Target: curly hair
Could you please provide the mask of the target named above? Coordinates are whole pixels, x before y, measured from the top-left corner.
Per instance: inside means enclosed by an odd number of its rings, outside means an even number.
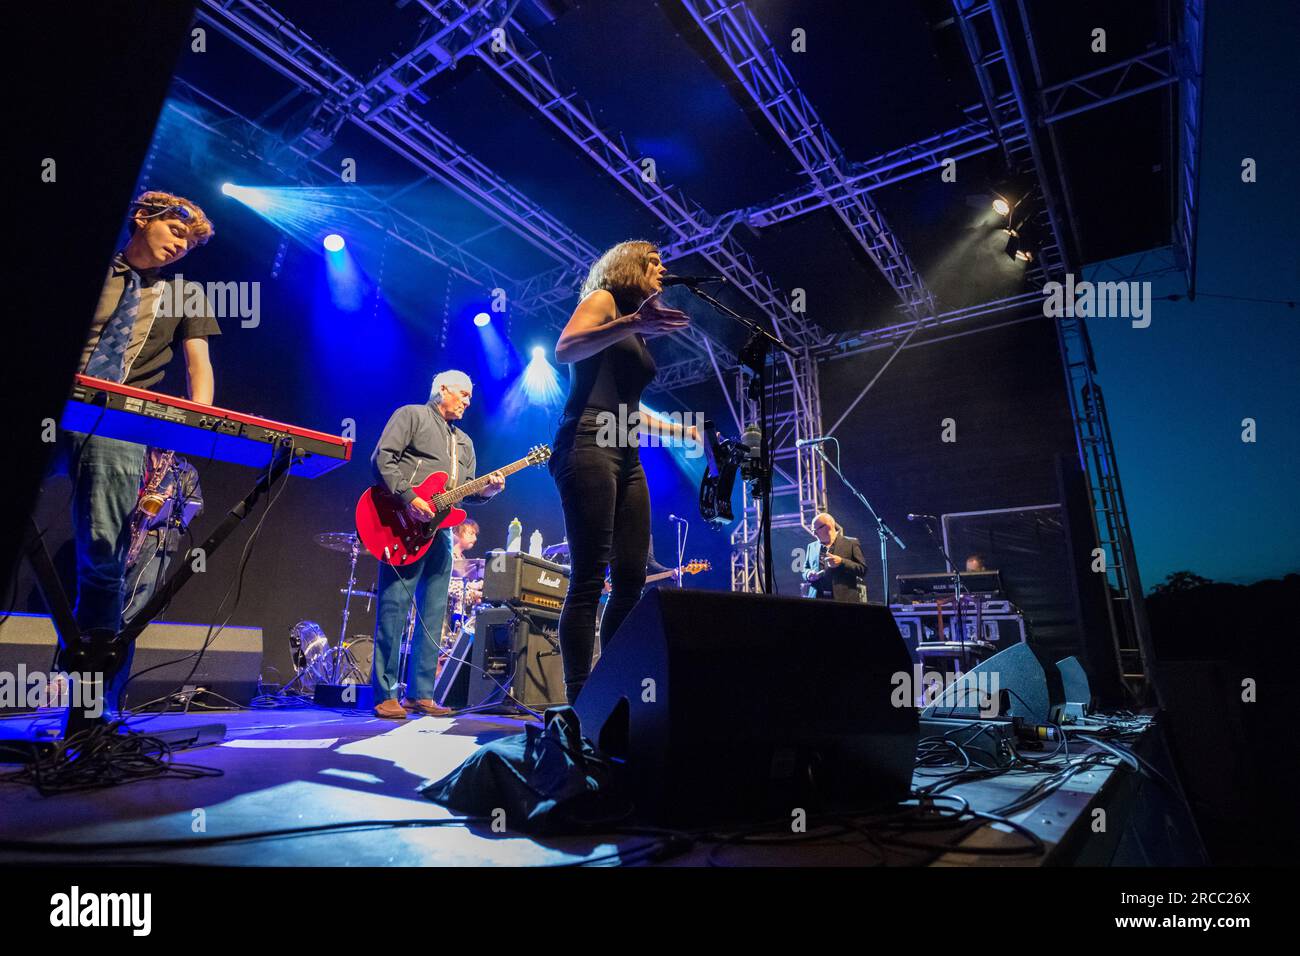
[[[189,229],[188,236],[194,247],[202,246],[213,236],[214,230],[211,222],[201,208],[195,203],[181,196],[162,191],[152,190],[143,193],[133,202],[130,214],[131,232],[136,231],[136,216],[152,217],[171,207],[182,206],[190,212],[190,218],[185,221]]]
[[[643,240],[628,240],[617,244],[605,251],[592,265],[581,289],[579,300],[584,299],[592,292],[602,288],[613,295],[620,311],[632,311],[646,297],[653,292],[646,277],[649,256],[658,251],[654,244]]]

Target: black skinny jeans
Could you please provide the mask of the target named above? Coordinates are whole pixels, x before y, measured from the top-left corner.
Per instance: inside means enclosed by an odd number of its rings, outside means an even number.
[[[602,620],[602,650],[608,648],[620,624],[638,599],[644,586],[650,537],[650,500],[634,431],[630,441],[618,442],[619,447],[599,447],[595,441],[600,430],[599,409],[587,408],[579,418],[564,417],[555,437],[555,451],[549,466],[561,498],[571,561],[569,587],[559,621],[559,636],[568,702],[573,703],[590,674],[598,606],[608,565],[613,589]]]

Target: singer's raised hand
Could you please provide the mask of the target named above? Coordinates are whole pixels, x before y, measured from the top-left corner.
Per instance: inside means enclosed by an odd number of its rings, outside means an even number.
[[[647,299],[634,315],[636,330],[647,337],[680,331],[690,326],[690,318],[685,312],[669,307],[662,302],[657,294]]]

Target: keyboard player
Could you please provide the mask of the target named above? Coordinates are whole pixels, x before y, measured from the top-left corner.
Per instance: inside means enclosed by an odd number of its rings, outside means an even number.
[[[129,222],[130,236],[109,267],[77,371],[87,375],[150,390],[161,382],[178,343],[185,359],[190,399],[210,405],[214,397],[214,377],[207,340],[221,331],[208,307],[181,309],[171,304],[191,303],[187,297],[169,295],[162,273],[213,237],[213,226],[197,204],[179,195],[148,190],[133,202]],[[77,554],[76,620],[82,632],[104,641],[121,628],[126,557],[130,539],[130,517],[137,501],[144,461],[145,446],[97,435],[59,429],[50,474],[65,474],[72,480],[71,514]]]

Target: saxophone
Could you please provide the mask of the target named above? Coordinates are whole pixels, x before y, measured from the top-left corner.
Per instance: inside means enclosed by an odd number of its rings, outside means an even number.
[[[131,566],[137,560],[148,532],[150,521],[159,514],[166,502],[166,497],[158,492],[162,484],[172,468],[175,456],[175,451],[167,451],[162,454],[157,467],[153,470],[149,483],[141,492],[132,519],[131,541],[127,556],[127,565]]]

